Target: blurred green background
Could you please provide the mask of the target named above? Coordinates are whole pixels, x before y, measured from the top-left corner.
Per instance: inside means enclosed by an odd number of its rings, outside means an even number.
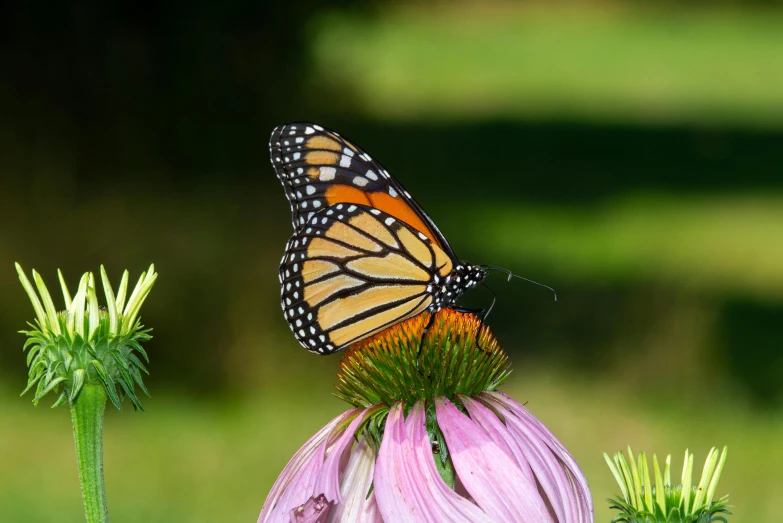
[[[582,465],[593,492],[597,521],[609,521],[605,499],[617,492],[601,454],[625,447],[674,456],[677,474],[684,449],[691,448],[699,471],[710,446],[729,445],[729,460],[718,492],[731,494],[737,521],[778,522],[783,444],[783,7],[773,2],[558,2],[258,2],[254,1],[39,4],[16,3],[0,19],[0,520],[9,522],[79,521],[83,517],[68,413],[18,397],[26,377],[20,330],[34,315],[11,264],[16,261],[54,283],[58,266],[74,286],[81,272],[105,265],[114,282],[127,267],[134,277],[154,261],[161,275],[141,315],[153,331],[147,413],[108,411],[106,425],[106,471],[110,509],[116,521],[254,522],[272,483],[294,450],[345,406],[330,395],[339,357],[323,358],[306,353],[291,336],[279,311],[276,268],[290,230],[288,204],[268,162],[267,139],[274,125],[296,120],[313,120],[350,137],[385,165],[426,208],[463,259],[502,266],[557,288],[558,303],[543,289],[496,275],[488,280],[500,297],[488,322],[512,359],[515,371],[505,387],[549,426]],[[491,297],[479,289],[464,304],[486,307]]]

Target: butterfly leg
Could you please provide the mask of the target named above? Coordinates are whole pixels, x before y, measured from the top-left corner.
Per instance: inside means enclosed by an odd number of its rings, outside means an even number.
[[[482,308],[478,309],[473,309],[456,306],[453,306],[449,308],[455,312],[471,314],[476,316],[481,320],[479,321],[484,321],[485,318],[489,311],[490,310]]]

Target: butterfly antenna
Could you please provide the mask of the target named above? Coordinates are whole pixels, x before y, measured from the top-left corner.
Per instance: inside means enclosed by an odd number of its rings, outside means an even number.
[[[529,282],[534,284],[545,288],[553,292],[554,296],[554,300],[557,302],[558,298],[557,292],[552,288],[546,285],[524,277],[514,274],[510,270],[494,266],[488,265],[481,265],[480,267],[484,269],[490,270],[494,270],[508,275],[508,281],[511,281],[512,278],[518,278]]]
[[[489,308],[483,315],[482,321],[486,320],[494,306],[497,299],[496,293],[484,282],[482,280],[481,284],[485,287],[491,292],[493,296],[493,300]]]

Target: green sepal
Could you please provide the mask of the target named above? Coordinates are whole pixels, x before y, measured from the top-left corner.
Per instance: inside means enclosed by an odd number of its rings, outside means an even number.
[[[64,404],[68,401],[68,396],[66,393],[66,391],[62,391],[59,396],[57,400],[55,401],[51,407],[51,408],[55,408],[60,406]]]
[[[77,397],[84,383],[86,374],[86,369],[78,369],[73,372],[72,376],[72,382],[70,390],[70,401],[74,401]]]
[[[90,363],[95,369],[99,379],[103,385],[111,402],[118,410],[122,410],[119,398],[116,391],[116,386],[113,379],[108,374],[102,363],[97,360],[91,360]]]
[[[34,404],[37,404],[40,399],[54,389],[57,385],[66,380],[67,379],[61,376],[53,379],[49,380],[45,387],[41,388],[34,398]],[[45,382],[43,380],[39,381],[39,385],[41,385]]]
[[[27,385],[20,395],[21,397],[25,394],[42,378],[42,374],[37,374],[39,375],[33,376],[28,380],[28,384]]]
[[[131,369],[131,373],[135,381],[145,394],[149,397],[151,397],[150,393],[142,381],[142,377],[140,373],[138,368]],[[145,372],[147,370],[142,368]]]

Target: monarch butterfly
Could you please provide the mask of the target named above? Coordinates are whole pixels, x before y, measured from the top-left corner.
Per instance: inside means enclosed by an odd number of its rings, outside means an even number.
[[[459,262],[444,236],[427,214],[389,173],[366,153],[336,133],[312,123],[294,123],[275,128],[270,139],[271,160],[291,205],[294,234],[288,242],[279,269],[282,308],[287,322],[300,344],[312,352],[328,355],[425,311],[432,313],[453,305],[464,292],[482,281],[487,273],[486,268]]]

